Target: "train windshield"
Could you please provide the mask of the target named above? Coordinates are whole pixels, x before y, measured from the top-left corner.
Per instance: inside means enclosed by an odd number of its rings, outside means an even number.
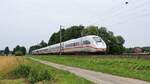
[[[97,37],[93,37],[93,39],[97,42],[102,42],[101,38]]]

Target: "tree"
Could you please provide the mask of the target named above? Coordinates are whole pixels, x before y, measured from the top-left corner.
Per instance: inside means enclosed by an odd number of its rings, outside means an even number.
[[[20,51],[20,46],[18,44],[15,49],[15,51]]]
[[[24,56],[26,53],[26,49],[23,45],[23,47],[20,47],[20,50]]]
[[[12,52],[12,54],[15,54],[16,48],[14,48]]]
[[[41,47],[41,45],[34,45],[30,47],[29,50],[30,55],[31,54],[33,50],[40,49]]]
[[[39,44],[31,46],[30,45],[29,52],[31,55],[32,51],[38,49],[48,46],[49,45],[45,42],[44,41],[43,39]],[[53,42],[52,40],[51,43]]]
[[[26,53],[26,48],[23,46],[21,46],[17,45],[13,50],[12,54],[14,54],[18,56],[19,55],[25,55]],[[19,54],[18,55],[18,53],[19,53]]]
[[[62,36],[63,36],[63,41],[66,41],[71,39],[75,39],[81,37],[82,32],[84,28],[84,26],[80,25],[78,26],[72,26],[66,29]]]
[[[82,31],[83,36],[90,35],[98,35],[99,34],[98,30],[98,26],[88,26],[87,28]]]
[[[41,46],[41,48],[46,47],[48,44],[46,42],[45,43],[43,39],[40,44]]]
[[[66,29],[61,29],[62,36],[62,40],[63,42],[68,40],[77,38],[81,37],[81,32],[83,31],[84,27],[85,26],[80,25],[78,26],[72,26]],[[48,45],[52,45],[58,43],[60,43],[60,31],[53,33],[49,40]]]
[[[9,47],[6,47],[4,51],[4,53],[7,57],[9,53],[10,52]]]
[[[48,45],[50,45],[55,44],[59,42],[59,34],[57,33],[53,33],[49,40]]]
[[[121,45],[125,43],[125,41],[122,36],[116,36],[117,42],[117,43]]]

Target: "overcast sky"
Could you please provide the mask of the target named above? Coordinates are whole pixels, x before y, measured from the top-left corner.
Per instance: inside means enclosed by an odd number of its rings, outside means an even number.
[[[74,25],[91,25],[104,26],[115,33],[115,35],[121,35],[125,38],[126,42],[125,45],[126,47],[143,46],[150,46],[150,0],[4,0],[0,0],[0,49],[4,49],[6,45],[10,47],[10,49],[14,48],[17,44],[22,45],[28,47],[31,45],[38,43],[42,40],[48,41],[50,36],[53,32],[57,32],[59,29],[59,25],[63,25],[64,27],[68,27]],[[130,3],[127,6],[125,3],[127,1]]]

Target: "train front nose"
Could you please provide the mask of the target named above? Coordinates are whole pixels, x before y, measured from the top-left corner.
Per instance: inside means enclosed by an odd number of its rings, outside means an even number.
[[[97,42],[96,44],[98,48],[106,48],[106,44],[103,42]]]
[[[106,44],[102,42],[98,42],[100,43],[96,43],[97,47],[97,51],[105,52],[107,49]]]
[[[97,47],[96,51],[99,52],[105,52],[107,47],[104,41],[99,37],[93,37],[93,39],[95,43],[96,49]]]

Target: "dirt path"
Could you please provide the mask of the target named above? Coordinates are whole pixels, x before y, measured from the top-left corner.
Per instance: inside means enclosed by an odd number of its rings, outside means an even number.
[[[68,71],[77,75],[93,82],[93,83],[100,84],[150,84],[150,82],[143,81],[135,79],[130,78],[126,78],[112,75],[107,74],[99,72],[92,71],[78,68],[74,67],[71,67],[63,65],[50,62],[46,61],[38,60],[40,59],[30,58],[31,59],[35,61],[37,61],[44,64],[48,65],[55,68]]]

